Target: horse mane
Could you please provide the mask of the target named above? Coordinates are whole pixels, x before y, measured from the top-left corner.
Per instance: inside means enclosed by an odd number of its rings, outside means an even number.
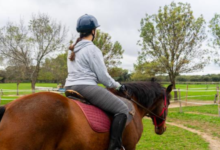
[[[160,83],[151,80],[151,82],[141,82],[127,83],[123,84],[126,86],[129,96],[134,96],[136,97],[138,102],[144,106],[149,108],[150,107],[154,104],[154,102],[158,100],[163,96],[163,100],[164,99],[164,95],[166,91],[164,90],[167,90],[163,87],[162,87]],[[170,93],[168,96],[167,94],[167,100],[169,105]]]

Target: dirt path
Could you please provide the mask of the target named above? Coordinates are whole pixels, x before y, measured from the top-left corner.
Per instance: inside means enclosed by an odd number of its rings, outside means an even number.
[[[165,122],[168,124],[174,126],[176,126],[183,129],[187,130],[191,132],[196,133],[202,137],[203,139],[209,143],[210,150],[220,150],[220,140],[217,138],[215,138],[203,132],[193,129],[186,127],[182,125],[177,124],[169,122]]]

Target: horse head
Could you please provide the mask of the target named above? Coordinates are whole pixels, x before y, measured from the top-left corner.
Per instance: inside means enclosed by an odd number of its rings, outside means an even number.
[[[159,84],[158,82],[152,81],[150,82],[144,82],[130,83],[126,83],[125,85],[127,89],[127,94],[125,95],[129,95],[131,101],[132,100],[137,106],[138,111],[142,116],[142,117],[146,116],[151,118],[155,127],[155,133],[160,135],[164,133],[166,130],[166,124],[165,124],[167,113],[168,115],[168,107],[170,103],[170,93],[172,90],[172,85],[169,85],[166,89]]]
[[[168,107],[170,103],[170,93],[172,90],[172,85],[169,85],[164,91],[164,95],[157,98],[159,99],[155,102],[155,105],[151,108],[152,110],[148,112],[148,116],[151,118],[153,123],[155,127],[155,133],[160,135],[164,133],[166,130],[166,123],[165,123],[168,112]]]

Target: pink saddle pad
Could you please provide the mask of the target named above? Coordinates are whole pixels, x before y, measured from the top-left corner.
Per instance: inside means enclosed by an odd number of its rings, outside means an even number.
[[[108,132],[110,130],[111,122],[109,118],[106,114],[105,112],[98,108],[92,105],[88,105],[78,101],[74,100],[73,100],[81,109],[83,112],[90,126],[94,131],[99,132]]]

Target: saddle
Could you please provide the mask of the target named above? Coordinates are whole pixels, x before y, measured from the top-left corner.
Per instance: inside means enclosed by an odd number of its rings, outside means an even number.
[[[76,100],[85,104],[91,105],[91,103],[87,102],[89,101],[85,99],[81,94],[76,91],[72,90],[66,90],[65,93],[66,97],[70,98],[71,99]]]
[[[67,97],[77,104],[80,108],[84,114],[91,128],[96,132],[108,132],[110,129],[111,124],[111,120],[112,116],[106,112],[88,102],[81,94],[73,90],[67,90],[65,93],[66,97]],[[129,114],[126,125],[129,124],[135,114],[135,109],[132,103],[126,99],[118,96],[128,107],[129,109]]]

